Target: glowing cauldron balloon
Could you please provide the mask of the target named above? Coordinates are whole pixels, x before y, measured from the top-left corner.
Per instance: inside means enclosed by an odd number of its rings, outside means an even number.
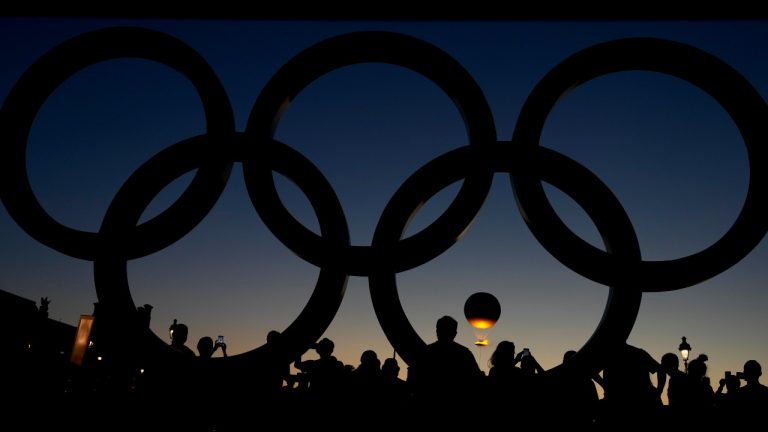
[[[501,310],[499,302],[492,294],[484,292],[478,292],[470,296],[466,301],[464,307],[464,313],[467,320],[472,326],[478,329],[489,329],[495,325],[500,316]]]

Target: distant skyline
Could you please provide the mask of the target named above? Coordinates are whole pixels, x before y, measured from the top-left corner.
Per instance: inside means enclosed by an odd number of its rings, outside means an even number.
[[[768,93],[768,21],[533,21],[447,22],[395,21],[141,20],[0,17],[0,102],[28,67],[49,49],[88,30],[119,25],[136,25],[166,32],[200,53],[221,81],[233,108],[236,131],[243,131],[257,96],[279,68],[302,50],[329,37],[359,30],[386,30],[410,35],[431,43],[459,61],[487,97],[500,140],[510,140],[523,103],[539,80],[566,57],[597,43],[624,37],[657,37],[689,44],[722,59],[744,76],[764,99]],[[745,147],[733,122],[713,99],[680,79],[647,72],[622,72],[587,82],[564,97],[548,117],[540,144],[573,158],[596,174],[615,193],[634,225],[644,260],[668,260],[696,253],[720,238],[735,220],[744,201],[749,174]],[[512,339],[519,351],[528,346],[546,370],[558,365],[565,351],[582,347],[600,321],[609,289],[574,273],[552,257],[532,236],[517,208],[508,175],[499,173],[474,223],[458,243],[430,262],[397,275],[399,297],[413,327],[427,343],[433,341],[435,320],[446,313],[460,321],[458,341],[472,349],[483,371],[497,342]],[[61,224],[96,232],[112,198],[131,173],[160,150],[205,131],[200,101],[189,82],[175,72],[145,60],[122,59],[92,66],[63,83],[41,108],[30,133],[27,155],[30,184],[43,207]],[[275,137],[306,156],[326,176],[343,205],[353,245],[369,245],[377,222],[389,198],[410,175],[432,159],[466,144],[467,136],[460,115],[446,94],[421,75],[391,65],[361,64],[335,71],[312,83],[297,95],[277,127]],[[224,335],[231,356],[263,345],[268,331],[287,327],[309,300],[319,270],[288,250],[262,223],[245,190],[241,166],[236,163],[222,196],[202,223],[175,244],[128,264],[133,302],[153,305],[151,329],[165,341],[173,318],[190,326],[189,347],[202,336]],[[746,360],[755,359],[768,368],[768,289],[768,242],[764,239],[744,259],[725,272],[695,286],[675,291],[645,293],[629,342],[647,350],[658,360],[665,352],[676,352],[683,335],[692,346],[692,357],[706,352],[713,386],[727,371],[739,371]],[[0,213],[0,288],[33,300],[50,297],[50,317],[75,325],[80,314],[91,313],[96,299],[91,262],[62,255],[30,238],[5,211]],[[339,311],[324,335],[336,342],[336,353],[343,362],[357,366],[361,352],[373,348],[381,359],[394,355],[373,312],[366,278],[351,276]],[[497,325],[484,331],[490,346],[474,347],[475,331],[463,317],[465,299],[479,291],[493,293],[502,304]],[[554,207],[574,232],[599,248],[603,243],[583,212],[559,191],[545,185]],[[296,218],[317,232],[315,215],[299,188],[276,174],[281,199]],[[430,224],[459,190],[456,183],[425,204],[408,229],[408,236]],[[188,174],[159,195],[142,220],[148,219],[173,201],[192,176]]]

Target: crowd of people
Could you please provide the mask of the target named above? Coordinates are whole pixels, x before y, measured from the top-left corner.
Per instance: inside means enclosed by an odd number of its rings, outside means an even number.
[[[742,371],[725,376],[714,389],[707,374],[707,355],[699,355],[682,371],[677,353],[666,353],[658,361],[645,350],[628,344],[606,360],[600,373],[549,376],[529,350],[517,351],[513,341],[499,341],[489,361],[489,373],[483,372],[469,349],[455,341],[458,321],[447,315],[436,322],[436,338],[408,365],[402,380],[400,362],[393,356],[382,361],[374,350],[364,350],[357,365],[346,365],[334,356],[334,342],[324,337],[313,346],[317,359],[285,361],[278,356],[246,368],[226,368],[226,363],[210,361],[217,351],[227,358],[226,343],[206,336],[197,341],[197,352],[187,346],[188,326],[175,323],[171,347],[190,361],[154,365],[125,381],[105,373],[90,374],[88,381],[70,373],[66,386],[46,389],[40,380],[27,387],[29,400],[61,403],[70,410],[85,404],[100,421],[119,421],[134,427],[159,421],[164,430],[211,431],[243,430],[282,421],[291,427],[352,426],[362,417],[382,427],[417,425],[453,429],[480,410],[478,421],[522,427],[573,427],[579,430],[612,430],[629,425],[667,429],[699,426],[708,428],[760,424],[768,402],[768,387],[760,383],[761,365],[755,360],[745,361]],[[267,348],[279,344],[280,333],[274,330],[267,335]],[[568,350],[563,357],[564,363],[577,352]],[[602,397],[598,396],[597,386],[602,387]],[[665,391],[667,403],[661,403]]]

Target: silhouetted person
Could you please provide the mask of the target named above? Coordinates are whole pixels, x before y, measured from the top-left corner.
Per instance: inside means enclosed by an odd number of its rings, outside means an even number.
[[[603,372],[604,397],[601,406],[601,419],[609,429],[620,425],[633,424],[644,427],[656,427],[662,413],[662,404],[660,396],[666,382],[666,374],[661,371],[661,365],[647,352],[640,348],[625,343],[615,352],[611,352]],[[657,374],[657,387],[652,384],[650,374]]]
[[[697,358],[690,362],[688,368],[688,375],[691,382],[691,391],[690,395],[691,401],[691,405],[693,410],[704,414],[711,415],[714,405],[714,392],[711,386],[709,377],[706,375],[707,371],[707,367],[706,362],[709,358],[704,354],[700,354]],[[708,423],[709,419],[704,419],[701,414],[699,418],[703,421],[702,426],[704,426]]]
[[[549,406],[548,395],[549,387],[542,377],[545,371],[530,351],[525,347],[520,354],[519,362],[522,380],[520,386],[521,398],[521,408],[524,410],[540,410],[542,406]],[[534,417],[527,416],[523,425],[525,427],[533,426],[536,422]]]
[[[188,387],[193,384],[189,377],[189,375],[196,366],[197,357],[193,350],[186,345],[188,334],[188,329],[187,325],[180,323],[175,323],[173,327],[173,334],[171,342],[171,347],[177,354],[176,358],[169,359],[169,364],[165,365],[166,369],[167,378],[171,380],[170,384],[179,397],[185,397],[190,394]]]
[[[688,398],[689,388],[687,380],[687,375],[679,369],[679,359],[677,354],[669,352],[663,355],[660,362],[662,371],[669,376],[666,386],[666,390],[668,405],[673,408],[679,408],[683,406]]]
[[[198,339],[197,348],[199,355],[190,375],[181,378],[194,382],[194,400],[189,409],[199,414],[195,424],[202,430],[214,430],[220,428],[225,417],[221,415],[224,407],[226,407],[229,389],[225,385],[229,377],[222,376],[222,367],[211,361],[215,351],[221,348],[223,357],[227,357],[226,344],[218,341],[214,343],[213,339],[207,335]]]
[[[305,404],[304,400],[289,400],[288,395],[283,386],[284,382],[290,375],[290,361],[285,349],[284,337],[278,330],[270,330],[266,336],[266,344],[259,349],[259,355],[252,358],[238,359],[234,357],[229,359],[230,367],[223,373],[229,378],[228,393],[229,397],[226,404],[222,409],[227,417],[222,425],[225,430],[239,431],[243,429],[243,425],[252,423],[254,412],[278,419],[286,418],[291,419],[294,413],[302,411],[303,405],[297,409],[296,403]]]
[[[185,324],[177,323],[173,329],[173,334],[171,342],[171,347],[177,351],[185,356],[194,357],[196,356],[192,349],[185,345],[188,337],[188,328]]]
[[[357,405],[363,405],[362,409],[357,412],[369,415],[367,419],[375,419],[376,427],[371,428],[377,430],[398,430],[415,426],[410,421],[417,414],[423,414],[414,411],[410,390],[408,383],[399,377],[400,367],[397,360],[393,357],[384,359],[376,386],[376,394],[366,401],[358,401]],[[360,429],[359,424],[352,423],[355,430]],[[356,370],[360,370],[359,366]]]
[[[409,370],[408,380],[412,387],[417,404],[441,410],[465,409],[468,402],[475,400],[483,382],[484,376],[470,350],[466,347],[455,342],[458,324],[456,320],[449,316],[442,316],[436,323],[437,341],[425,346]]]
[[[361,355],[359,365],[349,373],[349,380],[348,393],[346,397],[359,413],[365,413],[373,415],[377,412],[382,401],[382,384],[381,363],[375,351],[371,350],[365,350]]]
[[[516,348],[513,342],[504,340],[498,343],[489,360],[490,366],[488,377],[490,382],[501,385],[514,384],[518,384],[522,373],[521,369],[516,366],[520,361],[523,354],[522,352],[516,354]]]
[[[201,360],[192,349],[186,346],[188,335],[188,327],[175,320],[171,327],[172,333],[170,348],[171,354],[155,356],[153,364],[148,366],[146,383],[149,390],[147,412],[152,412],[151,418],[156,418],[158,423],[155,427],[160,430],[183,430],[191,428],[196,422],[192,413],[198,413],[202,406],[207,410],[212,408],[208,406],[209,395],[216,392],[209,388],[212,383],[203,375],[209,375],[207,367],[203,367]]]
[[[729,371],[726,371],[724,378],[719,379],[719,385],[715,392],[715,410],[719,426],[726,427],[730,427],[733,423],[732,419],[739,415],[738,408],[738,395],[741,385],[740,379]]]
[[[502,410],[512,406],[518,407],[525,403],[528,391],[522,370],[517,366],[522,356],[522,352],[516,354],[516,348],[513,342],[505,340],[498,343],[489,360],[490,368],[486,380],[486,387],[489,394],[489,403],[493,410]]]
[[[197,346],[198,354],[200,358],[207,359],[212,357],[216,350],[221,349],[223,357],[227,357],[226,344],[222,342],[214,342],[212,338],[208,336],[203,336],[198,340]]]
[[[277,396],[282,392],[284,384],[290,378],[290,361],[284,357],[282,343],[282,334],[276,330],[272,330],[267,333],[264,355],[264,362],[261,373],[262,378],[261,382],[264,386],[267,393],[272,396]]]
[[[551,426],[563,427],[575,430],[588,430],[593,428],[599,405],[599,396],[594,382],[602,383],[602,379],[597,375],[592,375],[576,370],[574,370],[568,374],[563,373],[545,382],[545,392],[540,400],[542,404],[555,405],[554,412],[559,413],[548,420]],[[570,358],[578,353],[570,349],[564,353],[562,363],[566,363]]]
[[[315,413],[321,412],[332,404],[337,403],[344,391],[345,377],[344,364],[332,355],[335,345],[329,338],[322,338],[315,346],[319,359],[302,361],[300,359],[294,362],[294,367],[305,374],[306,384],[306,401]]]
[[[399,377],[400,367],[396,358],[386,358],[381,368],[382,384],[382,402],[387,413],[388,409],[392,411],[406,409],[409,407],[411,395],[409,386],[407,382]]]
[[[666,385],[667,402],[667,406],[663,407],[664,417],[664,422],[672,428],[683,426],[687,426],[693,400],[691,395],[693,384],[693,380],[686,373],[679,369],[680,362],[677,354],[669,352],[663,355],[660,362],[661,368],[661,372],[665,373],[669,378]]]
[[[39,315],[43,318],[48,318],[49,314],[49,308],[50,300],[46,297],[41,297],[39,311],[38,309]]]
[[[351,376],[355,389],[363,393],[376,392],[377,388],[380,384],[381,376],[381,363],[375,351],[371,350],[365,350],[360,357],[360,364],[351,372]]]
[[[250,395],[248,405],[240,409],[245,413],[249,413],[254,405],[276,417],[288,414],[294,408],[288,398],[287,389],[283,387],[285,382],[290,380],[290,369],[291,361],[285,352],[283,336],[278,330],[270,330],[266,337],[266,343],[263,347],[261,355],[256,362],[250,362],[244,367],[243,376],[236,377],[240,389],[235,392]]]
[[[689,362],[687,377],[687,388],[683,405],[687,411],[680,413],[682,424],[694,428],[710,428],[714,419],[714,392],[711,386],[709,378],[706,374],[707,370],[706,362],[708,358],[706,354],[701,354],[696,358]]]
[[[768,407],[768,387],[760,383],[759,379],[762,374],[761,365],[755,360],[749,360],[744,364],[741,378],[745,381],[745,385],[739,388],[737,400],[739,424],[743,426],[751,426],[752,429],[765,424],[765,414]]]

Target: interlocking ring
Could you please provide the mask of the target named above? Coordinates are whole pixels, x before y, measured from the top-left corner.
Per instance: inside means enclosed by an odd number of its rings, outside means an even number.
[[[28,137],[33,121],[42,105],[58,86],[73,75],[91,65],[113,59],[133,57],[155,61],[170,67],[186,76],[198,91],[206,118],[207,133],[213,137],[227,137],[234,132],[234,115],[223,87],[206,61],[195,51],[177,39],[160,32],[143,28],[117,27],[93,31],[73,38],[52,49],[35,62],[22,76],[11,90],[4,103],[0,115],[0,130],[5,141],[4,155],[0,162],[0,185],[3,202],[11,216],[24,231],[41,243],[69,256],[92,261],[97,258],[103,246],[100,235],[67,227],[52,218],[39,203],[30,186],[26,164],[26,150]],[[161,250],[184,236],[207,215],[225,186],[232,164],[212,158],[202,162],[191,183],[174,205],[137,228],[128,236],[124,251],[126,258],[138,258]]]
[[[104,238],[104,243],[115,247],[106,249],[94,262],[94,275],[97,294],[102,307],[120,322],[133,322],[136,309],[131,299],[127,273],[127,262],[122,248],[145,209],[159,193],[173,181],[199,166],[210,156],[210,141],[215,139],[209,135],[202,135],[178,143],[162,151],[145,163],[131,175],[118,192],[109,207],[99,232]],[[345,291],[348,275],[335,268],[322,268],[312,295],[301,313],[281,334],[286,358],[296,358],[307,350],[327,329],[339,308]],[[270,162],[274,170],[296,181],[297,185],[305,192],[317,210],[322,234],[348,240],[348,232],[340,205],[335,206],[326,204],[336,199],[333,190],[315,166],[294,150],[278,142],[259,151],[259,155]],[[231,137],[233,152],[227,156],[239,161],[255,152],[246,147],[247,143],[241,134]],[[169,354],[173,352],[162,340],[153,334],[142,338],[141,342],[150,349]],[[241,360],[259,360],[266,349],[264,345],[240,355]]]
[[[715,99],[730,115],[741,134],[747,149],[750,171],[748,193],[740,214],[729,230],[716,242],[707,248],[689,256],[667,261],[628,261],[590,245],[569,230],[548,202],[539,178],[533,173],[521,170],[510,174],[520,209],[529,228],[540,243],[559,261],[576,272],[596,282],[607,285],[629,282],[645,292],[666,291],[689,287],[720,274],[744,258],[762,239],[768,229],[768,206],[760,203],[768,196],[768,147],[768,130],[765,126],[768,115],[768,107],[762,97],[744,77],[723,61],[699,49],[672,41],[649,38],[631,38],[598,44],[573,55],[555,67],[536,85],[523,106],[512,139],[517,145],[532,147],[538,146],[545,120],[557,101],[568,91],[594,78],[610,73],[633,70],[653,71],[675,76],[697,86]]]
[[[768,194],[766,131],[761,125],[768,117],[768,106],[749,82],[724,62],[694,47],[660,39],[630,38],[599,44],[578,52],[552,69],[534,88],[523,107],[511,141],[497,141],[492,113],[479,86],[464,68],[445,52],[419,39],[391,32],[357,32],[330,38],[306,49],[288,62],[272,77],[256,100],[244,133],[235,132],[232,110],[221,83],[205,61],[193,49],[169,35],[141,28],[110,28],[79,35],[48,52],[27,70],[10,92],[0,112],[0,135],[8,138],[7,156],[0,163],[2,201],[18,225],[37,241],[69,256],[93,261],[97,294],[110,316],[133,319],[137,314],[127,281],[126,261],[159,251],[183,237],[207,215],[225,187],[233,163],[241,162],[251,203],[270,231],[290,250],[321,269],[313,294],[295,321],[284,331],[287,359],[305,352],[328,328],[339,307],[349,275],[368,276],[374,311],[388,339],[408,364],[425,344],[410,324],[398,299],[396,274],[428,262],[452,246],[471,223],[486,198],[495,172],[509,173],[520,213],[537,240],[560,262],[585,277],[610,287],[605,313],[592,336],[572,359],[547,374],[599,371],[606,350],[625,342],[635,322],[643,292],[666,291],[689,287],[724,271],[746,256],[768,232],[768,209],[757,203]],[[669,261],[644,261],[631,221],[612,191],[588,169],[561,154],[538,145],[544,124],[555,103],[571,89],[601,75],[630,70],[645,70],[676,76],[706,91],[729,113],[742,135],[749,155],[750,179],[747,197],[737,220],[721,239],[699,253]],[[138,57],[166,64],[191,79],[204,105],[207,133],[181,141],[156,154],[129,177],[111,203],[98,233],[81,232],[59,224],[44,211],[32,192],[26,169],[26,142],[34,118],[44,101],[62,82],[90,64],[121,57]],[[467,127],[469,144],[432,159],[404,181],[387,204],[379,220],[370,246],[351,246],[344,211],[330,183],[313,163],[291,147],[274,139],[274,131],[290,101],[316,79],[339,68],[368,61],[398,65],[419,73],[440,87],[455,102]],[[562,190],[584,209],[603,238],[605,250],[594,247],[570,231],[555,212],[544,193],[542,181]],[[306,194],[319,220],[320,234],[313,233],[292,216],[279,199],[272,172],[284,174]],[[463,183],[455,199],[431,225],[410,237],[402,238],[409,221],[423,203],[457,180]],[[192,170],[198,170],[190,185],[176,202],[156,217],[139,225],[140,217],[154,197],[170,183]],[[156,335],[148,340],[134,328],[128,331],[149,347],[168,353],[167,347]],[[263,355],[263,346],[233,357],[228,361],[251,360]]]
[[[321,76],[338,68],[361,63],[387,63],[407,68],[419,73],[440,87],[455,103],[465,121],[470,145],[479,146],[497,141],[495,127],[490,109],[482,92],[474,80],[460,64],[446,53],[432,45],[413,37],[387,32],[358,32],[330,38],[313,46],[294,57],[279,70],[267,84],[257,100],[249,118],[246,134],[258,143],[268,143],[284,111],[301,90]],[[271,171],[255,158],[243,163],[243,171],[254,207],[272,232],[292,251],[307,261],[320,267],[328,265],[343,268],[351,275],[366,276],[375,268],[382,265],[393,266],[399,271],[405,271],[429,261],[449,248],[467,228],[479,210],[490,189],[494,173],[487,171],[470,173],[465,179],[455,199],[438,219],[422,231],[402,240],[396,250],[386,256],[380,256],[380,250],[364,247],[349,247],[343,250],[324,234],[321,238],[292,217],[279,198]],[[335,253],[327,253],[330,246]]]
[[[374,234],[373,247],[387,247],[395,243],[406,229],[412,210],[444,188],[475,170],[490,170],[496,172],[513,172],[528,170],[568,195],[584,209],[595,224],[609,252],[629,261],[640,261],[640,248],[629,218],[616,197],[593,173],[574,161],[554,151],[541,147],[534,152],[510,142],[500,142],[476,152],[467,146],[442,155],[420,169],[402,185],[385,209]],[[602,369],[601,361],[607,349],[625,341],[630,333],[639,309],[642,292],[626,284],[611,288],[603,317],[593,335],[572,359],[547,373],[572,373],[578,371],[596,372]],[[408,321],[398,297],[394,271],[371,274],[369,278],[371,296],[377,317],[387,337],[404,360],[410,364],[425,345]]]

